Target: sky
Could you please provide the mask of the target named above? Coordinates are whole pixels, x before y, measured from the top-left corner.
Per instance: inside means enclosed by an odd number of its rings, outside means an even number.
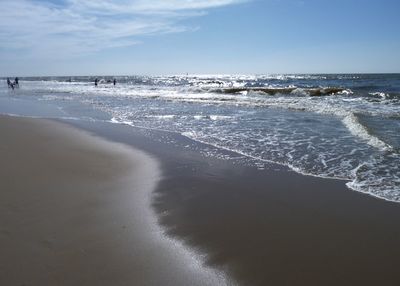
[[[260,74],[283,73],[361,73],[400,72],[400,0],[170,0],[0,0],[0,76],[91,75],[121,75],[200,74]]]

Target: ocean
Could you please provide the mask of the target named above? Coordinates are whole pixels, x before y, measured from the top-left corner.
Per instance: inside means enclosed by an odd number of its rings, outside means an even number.
[[[306,175],[345,180],[349,189],[394,202],[400,202],[400,74],[345,74],[283,75],[199,75],[64,77],[32,77],[20,78],[20,87],[13,90],[7,88],[6,80],[0,91],[0,113],[20,115],[110,122],[144,128],[176,132],[196,141],[238,154],[235,158],[251,158],[258,168],[264,168],[265,164],[272,162],[286,166],[296,172]],[[99,79],[98,87],[94,86],[95,77]],[[114,78],[118,81],[115,87],[111,82]],[[218,156],[214,151],[207,156]]]

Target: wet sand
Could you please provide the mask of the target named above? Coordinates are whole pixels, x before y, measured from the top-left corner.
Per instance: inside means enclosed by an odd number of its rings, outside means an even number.
[[[244,285],[400,285],[400,206],[349,190],[345,186],[345,182],[303,176],[271,163],[264,171],[236,161],[205,157],[199,153],[211,148],[197,143],[177,134],[139,129],[109,123],[72,121],[68,123],[108,140],[99,139],[56,122],[39,120],[0,118],[0,129],[2,136],[0,147],[2,176],[0,198],[0,244],[2,248],[0,262],[0,285],[232,285],[234,280]],[[233,280],[227,280],[212,269],[225,271]],[[167,232],[171,240],[164,238],[163,231]],[[199,258],[210,268],[202,267]],[[191,248],[185,250],[180,242]]]
[[[1,116],[0,121],[1,140],[0,145],[0,174],[0,285],[191,285],[214,285],[224,283],[213,271],[206,272],[200,265],[193,264],[185,251],[163,236],[150,206],[151,194],[161,177],[159,163],[149,155],[121,144],[109,142],[58,122],[45,120],[5,117]]]
[[[153,199],[153,206],[159,216],[159,221],[172,237],[177,238],[206,255],[206,263],[219,269],[223,269],[243,285],[400,285],[400,273],[398,269],[400,262],[400,205],[349,190],[345,186],[345,181],[323,179],[296,174],[284,167],[271,164],[264,170],[238,163],[234,160],[223,160],[201,156],[199,151],[210,148],[173,133],[148,131],[127,126],[118,126],[106,124],[79,123],[80,127],[121,142],[134,145],[155,155],[161,161],[164,174]],[[161,141],[174,142],[171,144],[159,143]]]

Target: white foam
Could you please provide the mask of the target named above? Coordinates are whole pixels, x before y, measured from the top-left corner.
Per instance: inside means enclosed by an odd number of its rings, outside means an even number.
[[[373,93],[368,93],[373,96],[378,96],[382,98],[382,99],[386,99],[386,98],[388,95],[386,93],[382,92],[371,92]]]
[[[210,117],[210,119],[214,121],[219,120],[226,120],[232,118],[231,116],[214,115],[213,115],[208,116]]]
[[[392,147],[384,142],[378,138],[370,134],[366,128],[362,125],[354,114],[351,113],[344,117],[342,121],[344,124],[353,135],[361,138],[365,140],[369,145],[373,146],[382,150],[388,151],[392,149]]]
[[[172,119],[176,117],[176,115],[150,115],[146,117],[150,118],[163,119]]]
[[[342,95],[349,95],[353,94],[353,91],[349,89],[344,89],[346,90],[342,90],[342,91],[337,93],[337,94]]]

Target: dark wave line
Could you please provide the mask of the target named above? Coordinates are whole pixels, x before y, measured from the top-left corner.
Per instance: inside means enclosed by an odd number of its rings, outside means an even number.
[[[231,94],[235,94],[243,92],[262,92],[270,95],[283,94],[289,94],[299,92],[304,92],[311,96],[324,96],[331,95],[343,92],[348,90],[346,88],[338,87],[309,88],[288,87],[278,88],[264,87],[235,87],[233,88],[213,88],[208,90],[209,92],[218,93]]]

